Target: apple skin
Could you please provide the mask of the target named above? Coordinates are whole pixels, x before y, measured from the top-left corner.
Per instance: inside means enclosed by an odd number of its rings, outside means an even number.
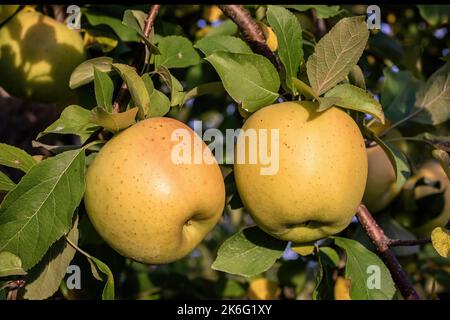
[[[367,148],[368,164],[368,176],[365,191],[363,198],[363,202],[369,210],[370,212],[375,213],[387,207],[391,202],[400,192],[401,188],[396,185],[396,176],[394,168],[388,157],[382,148],[378,146]]]
[[[0,23],[2,23],[5,21],[15,13],[19,7],[19,5],[0,5]]]
[[[278,300],[281,294],[281,290],[277,283],[268,279],[264,278],[258,278],[251,281],[248,290],[248,295],[249,299],[254,300]]]
[[[109,245],[124,256],[143,263],[154,264],[170,263],[187,255],[198,245],[220,220],[225,202],[225,188],[221,171],[213,155],[198,135],[187,126],[178,120],[158,117],[141,121],[112,138],[99,152],[88,169],[86,177],[86,189],[84,200],[88,215],[94,227]],[[172,148],[180,142],[171,140],[172,131],[180,128],[187,130],[191,139],[195,139],[195,144],[200,145],[212,162],[208,164],[175,164],[171,158]]]
[[[266,232],[279,239],[299,243],[311,242],[338,233],[347,227],[355,213],[362,199],[366,183],[368,162],[363,138],[357,125],[352,118],[343,111],[334,107],[320,113],[316,112],[318,105],[312,102],[304,101],[300,102],[285,102],[264,107],[251,115],[243,125],[243,129],[279,129],[279,171],[273,175],[260,175],[260,168],[264,167],[259,160],[256,164],[245,163],[241,164],[235,162],[234,171],[237,188],[244,205],[258,226]],[[242,147],[243,135],[238,135],[237,150]],[[245,148],[249,153],[248,142]]]
[[[78,65],[86,59],[82,38],[78,32],[70,29],[64,24],[33,10],[27,9],[18,13],[0,29],[0,85],[11,95],[25,99],[46,103],[55,103],[71,94],[69,86],[69,79],[72,72]]]

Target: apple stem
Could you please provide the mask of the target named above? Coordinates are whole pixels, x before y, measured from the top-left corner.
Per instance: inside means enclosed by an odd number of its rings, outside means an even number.
[[[147,17],[145,21],[143,32],[145,37],[148,38],[151,33],[155,20],[160,8],[160,5],[151,5],[149,9]],[[125,107],[125,100],[127,99],[128,89],[126,84],[127,83],[123,82],[119,90],[115,100],[113,104],[113,113],[118,113],[121,111],[121,107]],[[139,73],[142,68],[143,63],[144,65],[145,55],[145,51],[143,47],[137,50],[135,56],[133,60],[132,66],[135,67]]]
[[[218,5],[222,12],[237,25],[245,40],[249,45],[254,52],[262,55],[269,59],[278,71],[280,71],[281,67],[279,62],[276,56],[270,49],[267,45],[265,37],[263,32],[258,24],[254,21],[249,12],[240,5]]]
[[[380,257],[390,272],[393,279],[405,300],[419,300],[421,299],[395,255],[390,248],[389,246],[402,245],[398,243],[409,243],[409,240],[394,240],[385,235],[384,231],[377,223],[369,211],[364,204],[360,204],[356,215],[361,225],[375,246]]]

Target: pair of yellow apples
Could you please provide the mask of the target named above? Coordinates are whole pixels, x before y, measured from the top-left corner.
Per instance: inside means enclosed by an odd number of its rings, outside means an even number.
[[[172,262],[189,254],[205,237],[220,220],[225,203],[225,188],[222,173],[210,150],[198,135],[187,126],[177,120],[168,118],[151,118],[140,122],[118,134],[105,144],[88,168],[86,179],[85,205],[91,221],[98,232],[113,248],[123,255],[138,261],[152,264]],[[279,130],[279,151],[279,164],[278,172],[271,175],[261,175],[262,163],[234,163],[234,172],[237,188],[244,205],[258,226],[268,233],[280,239],[300,243],[312,241],[338,233],[347,227],[363,197],[368,171],[367,155],[364,140],[356,123],[346,112],[334,107],[318,114],[316,103],[303,101],[279,103],[262,108],[250,116],[243,125],[243,130],[254,129]],[[203,150],[207,158],[200,164],[177,164],[172,159],[172,151],[179,141],[172,141],[172,135],[178,129],[186,129],[192,141]],[[245,142],[244,148],[247,155],[251,144]],[[245,141],[239,136],[236,149]]]

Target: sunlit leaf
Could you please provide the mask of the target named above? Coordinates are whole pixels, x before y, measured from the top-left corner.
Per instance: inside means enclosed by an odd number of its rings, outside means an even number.
[[[112,113],[108,112],[102,108],[97,108],[92,109],[91,116],[91,121],[97,125],[102,127],[109,131],[113,132],[117,132],[130,126],[135,123],[135,119],[138,112],[138,108],[133,108],[124,112],[118,113]]]
[[[356,16],[342,19],[319,41],[315,48],[315,52],[308,58],[307,65],[307,73],[311,86],[318,96],[326,92],[346,77],[350,71],[357,63],[366,45],[369,34],[366,23],[363,17]]]
[[[235,234],[226,240],[219,249],[217,257],[212,266],[213,269],[233,274],[249,277],[257,275],[269,269],[282,254],[286,246],[286,242],[276,239],[267,234],[257,227],[250,227]]]
[[[325,97],[334,97],[339,99],[335,104],[343,108],[350,109],[370,114],[380,120],[381,123],[384,123],[384,115],[382,107],[378,101],[371,95],[366,91],[360,88],[350,84],[341,84],[336,86],[325,94]]]
[[[196,48],[202,51],[205,56],[207,56],[217,51],[223,51],[235,53],[252,53],[252,51],[248,45],[241,39],[236,37],[224,35],[217,36],[213,36],[204,38],[198,41],[194,46]]]
[[[94,66],[100,71],[105,72],[110,72],[112,69],[113,58],[109,57],[98,57],[85,61],[75,68],[71,75],[69,83],[70,88],[73,89],[77,88],[93,81],[94,79]]]
[[[158,46],[160,53],[160,55],[155,56],[155,67],[162,65],[168,68],[183,68],[194,65],[198,64],[200,62],[200,58],[189,39],[179,36],[170,36],[159,39]]]
[[[288,10],[282,7],[269,5],[267,11],[267,18],[276,35],[278,43],[278,54],[286,72],[285,78],[286,86],[296,95],[296,88],[292,82],[292,78],[297,76],[298,69],[303,59],[302,29],[300,24],[295,15]]]
[[[376,254],[368,250],[358,242],[350,239],[339,237],[334,237],[335,244],[345,250],[346,256],[345,277],[351,281],[350,292],[351,298],[355,300],[388,300],[392,299],[396,291],[396,289],[390,273],[386,266]],[[378,272],[379,280],[376,284],[371,282],[375,281],[375,277],[369,277],[373,272]]]
[[[0,254],[0,278],[3,277],[22,275],[24,275],[28,273],[23,270],[21,259],[17,256],[9,252],[5,251],[1,251]]]
[[[72,150],[41,161],[32,167],[30,171],[23,177],[16,187],[7,194],[0,207],[0,251],[8,251],[20,257],[22,261],[24,270],[28,270],[41,260],[45,253],[52,244],[64,234],[69,231],[72,225],[72,217],[83,196],[85,185],[85,176],[84,149]]]
[[[206,58],[214,67],[219,75],[227,92],[236,102],[241,103],[243,108],[247,111],[252,112],[275,101],[279,96],[278,91],[280,84],[280,80],[276,69],[268,59],[260,55],[254,54],[240,54],[225,52],[215,52]]]
[[[112,112],[112,103],[114,87],[113,83],[111,79],[107,73],[101,71],[94,67],[94,84],[95,94],[97,106],[103,108],[107,111]]]
[[[136,69],[130,66],[124,64],[120,64],[114,63],[113,67],[119,74],[122,78],[126,84],[132,98],[134,105],[139,108],[138,115],[140,119],[147,117],[149,113],[150,103],[150,97],[143,81],[136,71]]]
[[[70,105],[64,109],[59,118],[42,132],[40,132],[36,139],[38,139],[47,134],[53,133],[54,134],[71,134],[78,135],[81,139],[81,143],[83,143],[100,127],[91,121],[91,111],[76,105]]]
[[[445,258],[450,258],[450,232],[449,230],[445,230],[442,228],[438,227],[433,230],[431,234],[431,238],[433,246],[435,249],[439,254],[440,255]]]
[[[26,284],[24,290],[24,299],[39,300],[46,299],[54,294],[58,290],[61,283],[67,272],[67,268],[75,255],[75,249],[68,244],[63,237],[52,245],[46,253],[42,260],[30,270],[26,278]],[[74,225],[67,236],[72,242],[77,243],[78,241],[78,224],[76,220]]]

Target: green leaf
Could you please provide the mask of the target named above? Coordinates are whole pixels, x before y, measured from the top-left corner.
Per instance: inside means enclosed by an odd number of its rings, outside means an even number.
[[[148,116],[150,108],[150,97],[143,81],[141,77],[137,74],[136,69],[130,66],[123,64],[113,64],[113,68],[118,71],[119,74],[126,83],[134,104],[134,105],[138,107],[139,109],[138,115],[140,119],[144,119]]]
[[[321,97],[317,99],[319,103],[319,106],[317,110],[318,112],[322,112],[337,104],[341,99],[338,97]]]
[[[400,150],[391,143],[382,140],[375,135],[372,135],[372,137],[377,144],[385,151],[394,168],[396,175],[396,185],[400,188],[402,187],[411,174],[407,158]]]
[[[140,10],[125,10],[122,21],[122,24],[131,28],[135,30],[139,35],[144,36],[143,30],[145,22],[147,15],[146,13]]]
[[[332,6],[324,5],[285,5],[284,7],[293,9],[301,12],[306,11],[311,9],[315,9],[317,14],[317,18],[322,19],[326,19],[338,15],[344,11],[344,10],[340,9],[339,5]]]
[[[381,94],[381,103],[384,109],[385,116],[392,121],[395,122],[399,121],[409,114],[414,106],[417,92],[422,82],[415,78],[410,71],[404,71],[394,72],[386,68],[383,71],[385,79]]]
[[[366,90],[365,77],[362,70],[358,65],[354,65],[349,74],[349,79],[350,83],[364,90]]]
[[[333,271],[337,268],[339,260],[339,256],[337,252],[333,248],[329,247],[320,247],[317,257],[318,263],[319,265],[316,283],[316,286],[313,292],[312,297],[314,301],[320,299],[325,300],[329,300],[334,299],[333,289],[333,282],[332,275]]]
[[[319,96],[333,87],[347,76],[350,71],[357,63],[366,45],[369,36],[369,32],[364,17],[356,16],[341,19],[318,43],[315,48],[315,52],[309,57],[306,65],[309,81],[315,93]]]
[[[114,132],[114,133],[126,128],[134,124],[136,116],[138,112],[138,108],[133,108],[124,112],[118,113],[111,113],[101,108],[97,107],[91,111],[91,121],[97,125],[102,127],[109,131]]]
[[[278,54],[283,65],[286,73],[285,79],[287,88],[289,88],[292,93],[296,94],[296,88],[292,82],[292,78],[297,76],[298,71],[300,64],[303,59],[302,29],[300,23],[293,13],[282,7],[269,5],[267,11],[267,18],[270,25],[273,29],[277,37],[278,45]]]
[[[182,84],[175,78],[165,66],[159,66],[156,68],[156,72],[160,75],[162,81],[168,86],[171,93],[170,105],[173,106],[177,106],[182,104],[185,95]]]
[[[94,84],[95,94],[97,106],[102,108],[110,112],[112,111],[112,105],[114,86],[112,81],[108,74],[103,72],[99,70],[94,66]]]
[[[87,20],[92,26],[96,26],[105,25],[111,28],[117,35],[122,41],[135,41],[133,42],[139,41],[139,36],[137,32],[131,28],[123,24],[121,20],[117,18],[106,15],[99,12],[96,12],[92,10],[84,10],[83,13]]]
[[[140,36],[142,38],[152,54],[161,54],[157,46],[153,44],[152,39],[152,35],[145,37],[143,30],[147,16],[147,14],[140,10],[126,10],[124,13],[122,23],[127,26],[135,30]]]
[[[93,48],[95,50],[99,50],[103,53],[109,53],[114,49],[118,47],[119,41],[116,36],[107,30],[99,29],[85,29],[85,49],[89,49]]]
[[[392,299],[396,291],[395,286],[389,271],[377,255],[367,249],[358,242],[350,239],[339,237],[333,237],[335,241],[335,244],[345,250],[346,254],[346,258],[345,277],[351,280],[350,295],[353,300],[388,300]],[[377,274],[370,272],[371,268],[375,267],[380,271],[379,288],[373,286],[372,280],[377,278]]]
[[[205,36],[205,37],[209,37],[223,35],[235,35],[238,31],[238,27],[233,21],[229,20],[224,21],[224,22],[217,26],[212,28]]]
[[[235,53],[247,53],[251,54],[252,51],[248,45],[241,39],[233,36],[223,35],[219,35],[215,36],[206,37],[196,42],[197,43],[193,46],[201,51],[202,51],[205,56],[208,56],[213,53],[219,51],[223,51]]]
[[[317,99],[319,98],[315,93],[310,86],[305,83],[297,78],[292,78],[293,85],[294,85],[299,92],[301,94],[307,99]]]
[[[0,207],[0,251],[8,251],[20,257],[22,261],[24,270],[28,270],[38,263],[50,246],[64,234],[68,232],[72,225],[72,217],[83,196],[85,185],[85,160],[84,149],[72,150],[41,161],[31,168],[14,189],[7,194]]]
[[[161,117],[168,113],[170,109],[170,101],[166,95],[160,91],[155,89],[152,81],[148,73],[147,73],[142,76],[145,85],[150,96],[150,102],[151,102],[150,106],[149,117]]]
[[[432,231],[431,236],[432,244],[434,248],[439,255],[445,258],[450,258],[450,231],[442,228],[441,227],[437,227]]]
[[[78,149],[81,147],[78,145],[51,145],[42,143],[38,141],[33,140],[32,143],[32,147],[35,148],[43,148],[48,151],[49,151],[54,155],[62,153],[66,151]]]
[[[438,160],[441,166],[444,170],[448,178],[450,179],[450,166],[449,168],[450,162],[450,157],[447,152],[443,150],[436,149],[432,151],[432,153],[433,157]]]
[[[91,111],[76,105],[70,105],[64,109],[59,118],[42,132],[38,134],[37,139],[38,139],[47,134],[53,133],[54,134],[71,134],[78,135],[81,139],[81,143],[83,143],[99,128],[96,124],[91,121]]]
[[[103,262],[84,251],[69,239],[66,238],[66,240],[70,245],[87,258],[91,266],[91,271],[94,277],[95,278],[100,281],[106,281],[105,286],[103,290],[102,297],[103,300],[114,300],[115,296],[115,291],[114,278],[112,273],[108,266]]]
[[[157,67],[163,65],[167,68],[183,68],[198,64],[200,62],[200,58],[189,39],[181,36],[170,36],[161,38],[158,43],[158,47],[160,52],[160,55],[155,56],[155,66]]]
[[[2,172],[0,170],[0,194],[2,191],[6,191],[7,192],[13,189],[16,185],[11,179]]]
[[[435,125],[440,124],[446,121],[450,118],[450,109],[448,106],[450,99],[450,62],[447,62],[431,76],[426,83],[418,92],[416,98],[416,107],[424,110],[412,119],[413,121],[421,123]]]
[[[382,32],[379,32],[370,36],[369,43],[369,47],[372,52],[376,55],[392,61],[396,65],[400,68],[405,68],[407,67],[405,50],[402,45],[400,41],[396,38],[386,34]]]
[[[341,84],[336,86],[325,94],[325,97],[335,97],[340,99],[336,103],[336,105],[346,109],[350,109],[370,114],[371,115],[380,120],[380,122],[384,124],[385,120],[383,111],[382,107],[378,101],[373,98],[368,92],[358,87],[354,86],[350,84]]]
[[[242,106],[246,111],[253,112],[264,106],[268,105],[275,101],[279,96],[278,92],[280,84],[280,80],[277,71],[270,61],[261,55],[253,54],[240,54],[224,52],[216,52],[204,58],[213,65],[219,75],[228,94],[237,102],[242,104]]]
[[[449,22],[450,12],[450,5],[432,5],[426,4],[428,5],[418,5],[419,10],[420,14],[430,25],[435,26],[448,23]]]
[[[87,60],[82,63],[75,68],[70,77],[69,86],[71,89],[75,89],[88,83],[92,82],[94,79],[94,67],[103,72],[110,72],[112,69],[113,58],[109,57],[99,57],[93,59]]]
[[[17,256],[11,253],[6,251],[2,251],[1,253],[0,251],[0,277],[4,277],[20,275],[26,275],[27,273],[23,270],[22,265],[21,259]]]
[[[184,97],[183,104],[184,104],[189,100],[193,98],[208,94],[212,94],[224,92],[224,88],[222,82],[211,82],[209,83],[205,83],[193,88],[189,91],[188,91]]]
[[[219,249],[217,258],[212,265],[212,269],[247,277],[252,277],[268,270],[283,253],[287,243],[272,237],[255,226],[243,230],[233,235],[224,242]]]
[[[23,150],[13,146],[6,144],[0,143],[0,164],[5,166],[18,169],[24,172],[28,172],[37,162],[35,159]]]
[[[76,250],[67,243],[64,237],[61,238],[53,244],[39,263],[30,270],[26,278],[26,284],[24,288],[24,298],[32,300],[41,300],[46,299],[53,295],[58,289],[67,272],[67,268],[75,255]],[[78,241],[78,224],[76,220],[74,225],[67,236],[72,242],[77,243]]]

